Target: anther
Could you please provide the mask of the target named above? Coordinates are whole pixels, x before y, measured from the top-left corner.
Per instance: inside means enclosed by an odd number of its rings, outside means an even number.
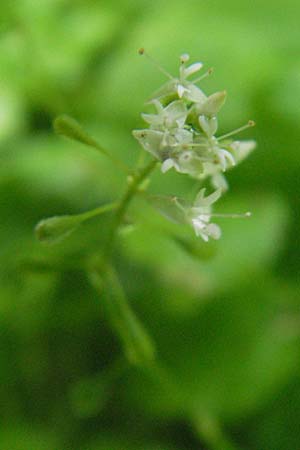
[[[211,75],[214,71],[214,70],[212,67],[210,68],[201,76],[192,81],[193,83],[197,83],[202,80]]]
[[[255,126],[255,122],[253,120],[249,120],[247,124],[239,128],[221,136],[217,138],[218,141],[222,140],[237,134],[245,130],[254,126]]]
[[[168,78],[173,80],[175,78],[167,72],[162,66],[147,53],[144,48],[140,48],[138,51],[139,55],[143,55],[153,64]]]

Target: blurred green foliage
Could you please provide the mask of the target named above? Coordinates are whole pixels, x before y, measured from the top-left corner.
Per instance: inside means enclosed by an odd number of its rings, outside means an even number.
[[[300,6],[298,0],[209,1],[129,1],[14,0],[0,5],[0,171],[1,246],[0,305],[0,450],[163,450],[204,449],[295,450],[300,448],[300,373],[299,369],[300,289],[299,197],[300,93]],[[223,239],[216,244],[199,243],[189,229],[168,223],[139,198],[131,207],[129,221],[136,225],[131,233],[121,233],[113,256],[132,307],[153,335],[164,370],[136,369],[124,364],[119,344],[106,321],[98,296],[90,287],[80,264],[89,256],[99,254],[106,237],[110,214],[92,220],[55,247],[44,247],[34,239],[33,228],[40,219],[59,214],[77,214],[117,198],[125,185],[123,175],[93,150],[54,136],[51,124],[55,116],[66,113],[78,118],[103,146],[132,166],[140,151],[130,132],[141,124],[139,114],[144,100],[161,84],[163,76],[135,51],[142,45],[171,72],[176,70],[178,56],[185,51],[215,68],[214,76],[202,83],[208,93],[226,87],[229,99],[222,113],[222,131],[241,125],[250,118],[258,123],[253,133],[259,145],[252,157],[228,176],[232,189],[219,207],[222,212],[251,210],[254,216],[248,221],[222,221]],[[174,172],[162,176],[156,171],[149,191],[187,196],[193,188],[192,182]]]

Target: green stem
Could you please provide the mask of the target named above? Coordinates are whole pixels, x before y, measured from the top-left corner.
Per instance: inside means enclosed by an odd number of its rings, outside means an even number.
[[[154,357],[154,346],[151,339],[131,308],[128,302],[124,291],[117,274],[111,266],[110,261],[116,236],[125,214],[131,201],[137,192],[141,184],[156,166],[156,161],[154,160],[147,165],[133,176],[128,187],[118,205],[110,230],[102,261],[99,265],[88,272],[91,283],[101,296],[107,317],[111,324],[115,332],[119,337],[122,343],[127,358],[131,363],[146,366]]]
[[[123,220],[129,205],[131,201],[138,191],[138,189],[141,184],[154,169],[158,161],[153,160],[142,169],[134,176],[127,189],[120,201],[111,227],[107,242],[106,247],[104,251],[104,260],[109,262],[113,250],[115,238],[117,234],[119,228]]]
[[[87,271],[92,286],[96,289],[100,296],[105,310],[106,316],[110,322],[112,327],[122,343],[127,358],[131,363],[144,366],[148,365],[154,358],[155,350],[151,339],[131,308],[127,300],[125,293],[115,270],[111,267],[110,262],[116,236],[119,228],[122,223],[130,202],[138,191],[141,184],[155,167],[157,162],[154,160],[147,165],[132,176],[127,189],[117,206],[116,212],[111,226],[102,261]],[[99,209],[85,213],[85,217],[98,214]]]
[[[82,143],[83,144],[94,148],[107,157],[121,170],[126,174],[130,174],[130,171],[126,164],[124,163],[105,149],[91,136],[87,133],[84,129],[76,120],[71,117],[67,115],[61,115],[55,119],[53,124],[55,132],[60,135],[64,136],[68,138]]]
[[[130,307],[127,300],[123,288],[115,271],[110,265],[105,265],[102,270],[96,269],[89,271],[89,278],[91,283],[101,296],[102,304],[105,310],[106,316],[115,332],[119,337],[128,360],[133,364],[142,366],[153,360],[155,352],[153,343],[146,331]]]
[[[96,208],[80,214],[76,215],[82,222],[87,220],[91,218],[102,214],[103,213],[116,209],[119,205],[118,201],[113,203],[111,203],[100,206]]]
[[[91,141],[91,146],[93,147],[111,160],[121,171],[127,175],[131,174],[130,173],[130,171],[126,164],[121,161],[121,160],[114,156],[97,143],[93,138]]]

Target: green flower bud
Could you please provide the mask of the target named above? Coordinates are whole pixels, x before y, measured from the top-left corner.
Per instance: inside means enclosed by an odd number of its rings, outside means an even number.
[[[35,227],[35,233],[38,240],[47,244],[55,244],[61,241],[72,233],[81,223],[82,219],[78,216],[64,215],[66,216],[57,216],[41,220]]]
[[[78,122],[74,119],[66,115],[61,115],[63,116],[59,116],[55,119],[53,124],[54,130],[58,135],[61,135],[73,140],[75,140],[89,146],[97,147],[96,141],[87,134]]]
[[[63,115],[56,118],[53,124],[54,130],[56,134],[64,136],[70,139],[74,140],[83,144],[94,148],[107,157],[123,172],[127,174],[129,173],[128,167],[120,160],[105,149],[93,138],[86,132],[76,120],[66,115]]]

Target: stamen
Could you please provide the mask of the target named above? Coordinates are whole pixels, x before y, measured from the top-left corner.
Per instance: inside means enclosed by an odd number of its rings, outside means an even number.
[[[155,66],[168,78],[173,80],[175,78],[167,72],[162,66],[146,52],[144,48],[140,48],[138,51],[139,54],[144,56]]]
[[[202,80],[206,78],[212,74],[214,70],[212,67],[208,69],[207,72],[206,72],[201,76],[190,82],[194,83],[197,83]]]
[[[248,212],[242,214],[238,214],[214,213],[200,213],[199,216],[203,215],[206,216],[220,218],[248,218],[252,216],[252,213],[248,211]]]
[[[247,124],[239,128],[221,136],[217,138],[218,141],[222,140],[237,134],[247,129],[255,126],[255,122],[253,120],[249,120]]]

